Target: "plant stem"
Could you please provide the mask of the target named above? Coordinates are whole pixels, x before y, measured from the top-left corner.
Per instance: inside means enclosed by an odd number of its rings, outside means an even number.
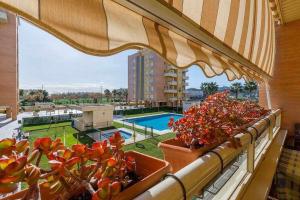
[[[41,153],[40,151],[38,157],[36,161],[36,166],[38,167],[40,163],[42,155],[42,151]]]
[[[97,162],[97,164],[95,168],[92,173],[88,176],[88,181],[90,181],[93,176],[94,176],[98,169],[99,167],[100,169],[101,163],[102,162]]]
[[[95,190],[94,189],[89,182],[85,181],[82,181],[82,185],[89,191],[91,195],[94,195],[95,194]]]
[[[23,200],[41,200],[40,191],[40,189],[38,183],[36,183],[34,184],[29,186],[29,188],[25,195],[22,199]]]

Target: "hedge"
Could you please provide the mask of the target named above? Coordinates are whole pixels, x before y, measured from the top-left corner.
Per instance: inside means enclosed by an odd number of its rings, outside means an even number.
[[[177,113],[182,113],[182,107],[178,107],[178,112],[176,107],[153,107],[151,108],[139,108],[135,109],[123,110],[114,111],[114,115],[128,115],[137,114],[148,113],[160,111],[169,112]]]
[[[45,116],[31,117],[27,117],[22,119],[22,125],[25,126],[40,125],[54,123],[67,122],[72,120],[72,118],[82,117],[82,114],[64,114],[62,115]]]

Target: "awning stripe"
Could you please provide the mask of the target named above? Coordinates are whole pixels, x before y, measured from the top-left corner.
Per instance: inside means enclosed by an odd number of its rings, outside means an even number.
[[[256,11],[257,15],[255,17],[255,26],[253,39],[254,41],[251,51],[252,49],[250,57],[252,62],[254,63],[255,60],[257,55],[259,42],[261,31],[262,24],[261,24],[263,20],[262,21],[263,12],[262,14],[263,6],[263,1],[257,1],[256,4]]]
[[[183,34],[150,19],[119,4],[112,0],[78,0],[75,5],[74,0],[0,0],[0,6],[13,11],[78,49],[85,52],[96,55],[109,55],[130,48],[139,48],[148,47],[160,54],[169,62],[178,67],[184,68],[197,63],[209,77],[225,73],[230,80],[238,79],[245,76],[259,79],[268,77],[272,72],[272,65],[274,61],[275,48],[274,41],[274,25],[268,3],[260,0],[188,0],[156,0],[162,3],[168,4],[170,9],[175,9],[179,16],[189,20],[193,25],[205,30],[241,55],[246,59],[252,62],[257,67],[244,66],[219,52],[215,51],[213,46],[204,45],[207,41],[193,41]]]
[[[160,33],[159,32],[158,28],[158,24],[146,18],[143,18],[143,22],[145,29],[147,33],[147,35],[149,42],[150,47],[157,50],[159,53],[165,55],[166,53],[166,48],[164,47],[163,49],[162,44],[162,38]]]
[[[255,57],[253,57],[253,62],[256,64],[258,64],[261,54],[262,50],[263,43],[266,41],[265,35],[267,34],[266,29],[267,31],[267,25],[265,25],[266,23],[267,15],[266,11],[267,13],[266,7],[267,9],[266,1],[262,1],[262,15],[261,19],[260,34],[258,45],[257,53]]]
[[[200,26],[202,27],[209,32],[213,34],[215,29],[217,16],[218,15],[219,1],[220,0],[211,0],[207,1],[203,1],[202,13],[198,13],[201,14],[201,19]]]
[[[225,37],[224,42],[230,46],[232,46],[235,50],[237,49],[233,47],[233,42],[235,34],[240,38],[242,28],[240,27],[236,28],[238,24],[238,19],[239,21],[239,26],[241,25],[242,19],[241,15],[242,15],[245,8],[245,1],[240,2],[239,0],[231,0],[231,4],[228,22],[227,29]],[[235,32],[237,31],[241,32],[239,34],[238,34]],[[240,10],[240,6],[242,7]]]
[[[244,55],[244,52],[246,43],[246,39],[248,31],[249,24],[250,18],[251,5],[250,2],[252,0],[244,0],[246,1],[245,10],[244,14],[243,21],[241,19],[242,26],[241,24],[242,29],[242,33],[241,37],[240,42],[236,42],[236,44],[234,43],[235,46],[233,46],[235,50],[239,49],[238,50],[237,52],[241,54],[242,55]]]
[[[224,41],[225,36],[227,28],[229,15],[230,13],[231,0],[226,0],[228,1],[220,1],[219,6],[218,12],[216,20],[216,23],[214,31],[214,35],[219,39],[223,41]]]
[[[254,30],[253,32],[254,26],[254,20],[255,14],[254,12],[256,11],[255,6],[255,2],[254,0],[250,0],[250,12],[248,24],[248,27],[246,39],[245,48],[243,53],[244,57],[249,59],[250,57],[250,51],[253,41],[254,41],[253,36]]]
[[[266,19],[266,22],[267,26],[266,24],[265,29],[264,33],[265,32],[264,36],[262,49],[263,55],[259,54],[259,59],[257,64],[258,66],[262,66],[262,69],[265,70],[264,65],[262,63],[265,58],[266,58],[267,50],[267,48],[266,50],[268,44],[269,44],[271,29],[271,22],[272,24],[271,19],[270,10],[268,9],[265,10],[268,12],[266,16],[268,16],[264,19]]]

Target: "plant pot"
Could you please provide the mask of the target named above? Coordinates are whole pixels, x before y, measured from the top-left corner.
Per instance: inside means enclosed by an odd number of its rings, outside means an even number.
[[[113,198],[113,200],[130,200],[137,196],[156,184],[157,183],[162,179],[164,175],[170,172],[170,165],[168,162],[143,154],[134,151],[130,151],[125,153],[127,156],[131,156],[135,158],[136,164],[136,172],[139,177],[141,177],[141,180],[126,189]]]
[[[130,200],[137,196],[156,184],[162,179],[164,175],[170,172],[170,165],[168,162],[149,156],[134,151],[130,151],[125,153],[125,155],[134,157],[136,162],[136,171],[137,175],[141,178],[141,180],[127,188],[112,199],[114,200]],[[40,184],[41,200],[53,200],[58,198],[58,195],[49,195],[49,189],[42,184]],[[1,199],[4,200],[11,200],[20,199],[24,196],[27,191],[27,189]],[[73,198],[79,194],[87,191],[83,188],[76,188],[74,192]],[[62,193],[63,198],[69,199],[70,195],[66,193]]]
[[[49,193],[49,189],[46,187],[42,185],[44,184],[40,184],[40,190],[41,200],[46,200],[53,199],[53,200],[57,199],[57,195],[52,195]],[[29,189],[26,189],[21,191],[8,196],[0,200],[11,200],[22,199],[28,190]]]
[[[163,152],[164,154],[164,159],[170,163],[171,165],[172,172],[174,173],[181,169],[195,160],[204,154],[208,151],[214,148],[220,144],[216,144],[206,145],[197,149],[191,149],[186,147],[183,143],[178,140],[172,139],[170,139],[159,143],[158,146]]]

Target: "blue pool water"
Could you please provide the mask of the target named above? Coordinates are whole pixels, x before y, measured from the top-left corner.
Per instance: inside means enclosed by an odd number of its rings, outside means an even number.
[[[130,119],[126,119],[125,121],[130,123],[134,123],[141,126],[146,126],[149,128],[154,127],[152,128],[161,131],[168,129],[169,129],[168,124],[169,121],[173,116],[174,120],[175,121],[176,121],[181,118],[182,118],[182,115],[178,114],[160,114],[162,115],[149,116],[136,118]]]
[[[122,137],[125,139],[129,139],[130,138],[132,134],[122,130],[119,130],[119,132],[120,132]],[[101,138],[102,136],[101,140],[103,140],[107,139],[115,133],[116,132],[108,132],[110,133],[101,134]]]

